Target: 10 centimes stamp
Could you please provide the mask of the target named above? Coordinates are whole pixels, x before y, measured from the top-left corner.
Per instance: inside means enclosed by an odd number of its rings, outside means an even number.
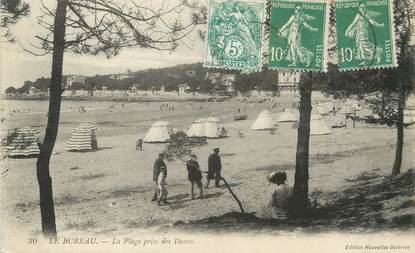
[[[250,70],[257,71],[261,70],[262,64],[262,50],[263,36],[264,2],[250,2],[230,0],[226,1],[216,0],[209,0],[208,28],[206,38],[204,67],[243,70]]]
[[[303,1],[281,0],[272,0],[271,21],[268,63],[270,69],[285,69],[307,71],[326,71],[327,67],[327,54],[326,50],[328,26],[328,4],[324,1],[313,1],[307,0]]]
[[[339,63],[339,70],[353,70],[392,67],[397,66],[397,62],[395,46],[392,0],[340,0],[336,2],[336,27]]]

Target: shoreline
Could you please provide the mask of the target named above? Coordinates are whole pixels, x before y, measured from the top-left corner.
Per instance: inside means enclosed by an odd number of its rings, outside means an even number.
[[[220,102],[231,98],[229,97],[219,97],[209,96],[197,97],[199,96],[193,97],[164,97],[160,96],[148,97],[128,97],[106,96],[105,97],[97,96],[88,97],[82,96],[64,96],[61,100],[70,101],[99,101],[122,102]],[[45,101],[49,100],[49,97],[39,96],[35,96],[31,97],[3,97],[0,99],[7,100],[18,100],[39,101]]]

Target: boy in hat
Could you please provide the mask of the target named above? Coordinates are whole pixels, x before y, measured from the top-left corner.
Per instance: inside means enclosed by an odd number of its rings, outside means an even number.
[[[156,201],[159,195],[158,188],[158,180],[161,170],[164,170],[165,172],[165,177],[167,177],[167,169],[166,165],[163,160],[164,158],[164,153],[159,153],[158,157],[155,161],[153,168],[153,180],[155,183],[156,188],[155,192],[151,201]]]
[[[207,181],[205,187],[206,188],[208,188],[211,179],[215,179],[215,186],[218,187],[221,179],[221,170],[222,168],[221,163],[221,159],[219,155],[219,148],[214,148],[213,151],[214,151],[213,154],[210,155],[208,159],[208,170]]]
[[[188,173],[188,178],[191,184],[191,199],[194,199],[194,185],[196,184],[200,191],[199,197],[202,199],[203,197],[202,177],[202,174],[199,165],[197,161],[197,157],[194,153],[189,157],[191,158],[186,164],[187,169]]]
[[[166,174],[167,170],[164,168],[162,168],[158,177],[158,182],[157,180],[158,185],[158,189],[159,193],[158,198],[158,204],[159,206],[161,201],[162,202],[166,204],[167,202],[166,197],[167,199],[168,192],[166,188],[167,183],[166,182]]]

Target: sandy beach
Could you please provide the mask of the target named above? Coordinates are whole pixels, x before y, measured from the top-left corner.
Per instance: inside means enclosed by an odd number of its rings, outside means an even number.
[[[189,189],[185,164],[181,161],[168,162],[168,204],[160,207],[150,200],[154,191],[152,179],[152,167],[157,154],[163,150],[166,144],[144,144],[143,151],[135,150],[135,141],[143,136],[154,121],[163,120],[170,122],[169,128],[188,129],[192,121],[215,112],[221,120],[219,125],[227,128],[229,137],[222,139],[208,139],[208,145],[193,147],[193,151],[199,156],[199,162],[203,170],[207,169],[207,158],[213,147],[220,147],[223,166],[222,173],[236,194],[242,201],[246,212],[261,214],[262,207],[268,203],[274,186],[265,179],[271,171],[285,171],[288,176],[287,184],[293,185],[294,177],[297,130],[292,128],[291,123],[279,123],[273,136],[267,131],[256,131],[249,129],[259,112],[266,108],[267,103],[245,103],[232,100],[221,102],[173,102],[168,104],[175,106],[175,111],[160,110],[160,103],[127,103],[123,106],[116,102],[86,104],[87,112],[81,113],[68,104],[63,106],[59,131],[50,166],[52,179],[58,232],[68,234],[81,232],[97,234],[128,234],[137,230],[182,221],[201,219],[240,210],[226,188],[210,188],[205,191],[206,199],[190,200]],[[310,194],[318,193],[320,206],[330,201],[329,195],[351,186],[350,179],[365,173],[375,173],[383,177],[390,174],[393,163],[396,143],[396,129],[385,126],[376,126],[358,122],[355,129],[349,124],[347,128],[331,129],[331,135],[311,136],[310,145]],[[2,176],[1,193],[2,218],[5,232],[27,235],[40,232],[39,196],[35,165],[36,159],[8,159],[2,161],[2,171],[9,170]],[[96,124],[99,150],[94,152],[77,153],[65,151],[65,145],[70,138],[74,127],[85,122]],[[6,114],[1,130],[25,126],[33,126],[44,134],[47,115],[41,111],[36,112],[18,113],[12,116]],[[407,128],[405,132],[404,157],[402,167],[402,173],[415,168],[414,147],[415,133],[413,128]],[[276,120],[285,108],[291,106],[293,99],[281,97],[277,100],[279,105],[272,113]],[[232,121],[239,108],[248,115],[248,120]],[[399,212],[387,212],[381,215],[388,219],[403,212],[413,211],[413,207]],[[330,126],[335,124],[335,115],[324,116],[324,121]],[[238,138],[236,128],[243,129],[245,137]]]

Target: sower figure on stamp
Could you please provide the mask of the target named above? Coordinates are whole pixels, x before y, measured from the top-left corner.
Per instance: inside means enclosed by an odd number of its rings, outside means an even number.
[[[375,34],[368,28],[373,29],[373,27],[381,28],[385,27],[383,23],[379,23],[374,20],[374,17],[380,15],[380,13],[375,12],[367,10],[366,4],[362,2],[359,5],[358,12],[352,22],[345,31],[345,35],[350,38],[354,38],[357,50],[356,59],[361,61],[360,65],[364,65],[372,61],[376,60],[378,65],[381,61],[380,55],[381,57],[382,48],[371,42],[369,38],[369,33]]]
[[[161,170],[164,170],[165,172],[165,177],[167,177],[167,167],[163,160],[164,158],[164,153],[159,153],[159,155],[157,159],[155,161],[153,168],[153,180],[155,184],[155,188],[156,188],[155,192],[151,201],[156,201],[158,196],[159,196],[158,187],[158,180]]]
[[[215,186],[218,187],[221,179],[221,170],[222,168],[221,163],[221,159],[219,155],[219,148],[215,148],[213,149],[214,153],[209,156],[208,161],[208,170],[207,181],[205,187],[206,188],[208,188],[210,183],[211,178],[212,179],[215,179]]]
[[[189,157],[191,158],[186,164],[187,169],[188,173],[188,178],[191,184],[190,186],[191,188],[191,199],[194,199],[194,185],[196,184],[199,189],[200,193],[199,196],[202,200],[203,196],[202,176],[202,174],[199,165],[197,161],[197,157],[194,153]]]

